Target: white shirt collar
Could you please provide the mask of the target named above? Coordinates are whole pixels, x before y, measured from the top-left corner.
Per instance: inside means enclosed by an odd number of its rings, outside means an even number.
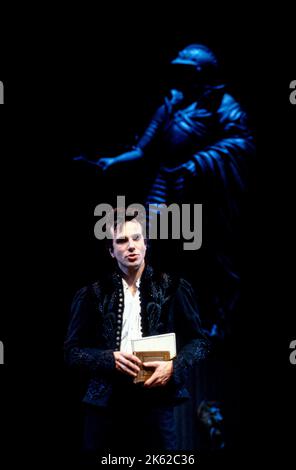
[[[129,290],[129,286],[123,277],[122,280],[124,290]],[[139,288],[141,279],[140,277],[138,280],[137,278],[136,285],[137,289]]]

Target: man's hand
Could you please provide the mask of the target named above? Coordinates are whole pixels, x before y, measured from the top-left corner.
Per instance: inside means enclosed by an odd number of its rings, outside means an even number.
[[[135,355],[124,352],[118,351],[114,351],[116,352],[113,352],[115,360],[115,365],[117,370],[121,372],[129,375],[135,378],[140,370],[140,367],[142,364],[141,360],[137,357]]]
[[[169,380],[172,375],[173,371],[173,361],[171,360],[169,361],[161,361],[145,362],[142,364],[146,367],[154,367],[155,369],[154,373],[153,374],[149,379],[145,381],[144,386],[150,388],[148,387],[164,386]]]

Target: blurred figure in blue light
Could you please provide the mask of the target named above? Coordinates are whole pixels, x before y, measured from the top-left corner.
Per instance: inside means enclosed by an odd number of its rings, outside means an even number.
[[[225,91],[225,87],[220,78],[218,62],[212,51],[203,45],[194,44],[184,48],[171,63],[171,77],[172,87],[170,97],[166,97],[142,136],[131,150],[115,157],[98,159],[97,165],[104,170],[123,162],[147,158],[147,164],[155,168],[155,178],[147,198],[147,203],[177,203],[187,200],[192,201],[192,185],[204,185],[205,181],[214,186],[229,191],[229,185],[244,187],[245,158],[252,149],[252,138],[246,124],[246,117],[238,102]]]

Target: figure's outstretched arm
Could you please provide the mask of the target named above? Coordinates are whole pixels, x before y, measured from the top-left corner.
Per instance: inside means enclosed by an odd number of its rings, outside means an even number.
[[[130,151],[126,152],[114,157],[102,158],[98,159],[96,163],[98,166],[104,170],[106,170],[115,164],[128,162],[138,160],[144,157],[145,155],[163,127],[168,111],[168,102],[158,108],[146,129],[135,145]]]
[[[131,161],[141,159],[144,155],[144,153],[142,149],[138,148],[134,148],[133,150],[126,152],[114,157],[106,157],[100,158],[97,160],[97,164],[102,170],[106,170],[112,166],[119,163],[123,163]]]

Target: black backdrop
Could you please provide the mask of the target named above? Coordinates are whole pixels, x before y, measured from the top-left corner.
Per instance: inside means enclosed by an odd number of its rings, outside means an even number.
[[[248,112],[259,137],[258,183],[250,200],[254,209],[248,249],[248,274],[245,288],[244,331],[237,346],[242,382],[241,386],[242,434],[240,441],[244,457],[252,454],[256,443],[263,448],[261,437],[267,435],[279,447],[280,435],[285,436],[282,458],[285,458],[291,434],[281,417],[285,399],[292,414],[291,368],[286,360],[288,339],[293,339],[293,317],[288,306],[293,286],[285,263],[292,258],[293,235],[291,231],[293,172],[289,163],[294,143],[288,128],[295,117],[287,99],[293,59],[289,21],[275,14],[273,18],[259,17],[254,10],[206,14],[187,6],[186,11],[172,10],[164,14],[144,9],[120,12],[113,16],[97,13],[92,22],[75,21],[66,15],[45,26],[41,20],[32,34],[20,35],[13,42],[11,33],[7,35],[1,70],[5,88],[6,109],[1,125],[4,146],[2,198],[3,236],[3,303],[5,315],[1,317],[1,339],[5,345],[5,365],[1,370],[1,415],[2,447],[10,466],[16,461],[58,462],[60,454],[67,461],[75,432],[72,400],[66,396],[68,391],[62,358],[62,347],[70,299],[77,288],[96,277],[98,248],[93,237],[93,206],[111,189],[86,169],[81,167],[81,175],[73,165],[71,157],[82,153],[89,156],[111,153],[130,144],[141,131],[161,98],[165,85],[166,65],[180,47],[192,42],[202,42],[212,47],[223,61],[227,81]],[[265,290],[266,267],[277,267]],[[268,229],[261,235],[260,231],[266,223]],[[286,32],[278,34],[281,25]],[[267,432],[271,421],[273,429]]]

